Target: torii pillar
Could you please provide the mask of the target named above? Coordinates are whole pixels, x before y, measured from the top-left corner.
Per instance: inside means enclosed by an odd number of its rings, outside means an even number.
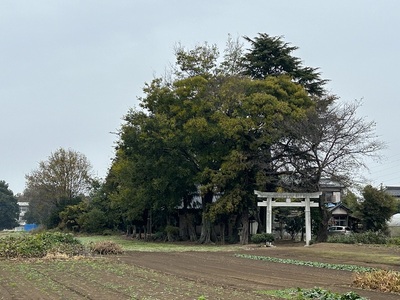
[[[305,207],[305,215],[306,237],[306,246],[309,246],[311,239],[311,207],[319,207],[319,202],[310,201],[310,199],[318,199],[322,192],[306,193],[286,193],[264,192],[259,191],[255,190],[254,192],[258,198],[267,199],[261,202],[258,202],[258,206],[265,206],[267,211],[266,212],[266,233],[272,233],[272,207]],[[277,202],[272,200],[275,198],[282,198],[286,199],[286,202]],[[304,201],[298,202],[291,202],[291,199],[304,199]]]

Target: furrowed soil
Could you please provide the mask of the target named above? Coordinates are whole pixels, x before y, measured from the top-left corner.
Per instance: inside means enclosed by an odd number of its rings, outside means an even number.
[[[348,264],[395,270],[400,272],[400,247],[382,247],[361,245],[319,244],[306,247],[302,244],[287,243],[268,248],[251,245],[233,249],[224,246],[220,252],[199,252],[195,251],[177,252],[127,252],[122,255],[73,259],[9,260],[0,260],[0,299],[186,299],[223,299],[235,300],[252,299],[279,299],[259,293],[261,291],[294,288],[309,288],[318,287],[341,293],[352,291],[373,300],[383,299],[388,300],[400,299],[400,295],[360,289],[352,286],[352,273],[348,271],[331,270],[254,260],[237,257],[234,254],[246,254],[339,264]]]

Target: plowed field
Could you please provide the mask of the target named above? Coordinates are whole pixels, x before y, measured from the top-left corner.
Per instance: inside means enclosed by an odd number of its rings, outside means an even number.
[[[307,247],[293,244],[283,245],[271,248],[248,246],[238,251],[204,252],[189,251],[185,252],[128,252],[122,255],[68,260],[56,260],[52,259],[21,261],[0,260],[0,299],[180,299],[198,299],[202,296],[209,300],[216,299],[242,300],[247,299],[277,299],[258,293],[259,291],[301,287],[306,288],[319,287],[337,292],[354,291],[361,295],[374,300],[384,299],[389,300],[400,299],[400,295],[388,294],[375,291],[361,290],[351,286],[352,273],[348,271],[331,270],[253,260],[236,257],[235,253],[257,255],[341,264],[351,264],[397,270],[400,271],[400,256],[399,248],[372,247],[357,245],[320,244]]]

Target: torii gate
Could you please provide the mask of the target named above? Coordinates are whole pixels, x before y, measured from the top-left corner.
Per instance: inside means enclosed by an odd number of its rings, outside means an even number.
[[[285,193],[267,192],[263,192],[255,190],[254,192],[258,198],[266,198],[266,201],[258,202],[258,206],[265,206],[267,210],[266,213],[266,233],[272,233],[272,207],[305,207],[305,215],[306,237],[306,244],[308,247],[311,240],[311,216],[310,207],[319,207],[319,202],[310,201],[310,199],[318,198],[323,192],[305,193]],[[278,202],[271,200],[275,198],[285,198],[287,202]],[[304,201],[298,202],[291,202],[292,198],[299,199],[304,199]]]

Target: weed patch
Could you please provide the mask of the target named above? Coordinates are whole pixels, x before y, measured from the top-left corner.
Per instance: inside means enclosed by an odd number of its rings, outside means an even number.
[[[103,255],[116,254],[122,254],[123,252],[122,247],[116,243],[112,241],[101,241],[99,242],[90,244],[90,249],[92,253],[97,254]]]
[[[372,272],[362,273],[358,273],[354,274],[353,279],[353,284],[358,287],[366,289],[378,290],[384,292],[389,292],[400,293],[400,274],[399,272],[383,270],[378,270]]]

